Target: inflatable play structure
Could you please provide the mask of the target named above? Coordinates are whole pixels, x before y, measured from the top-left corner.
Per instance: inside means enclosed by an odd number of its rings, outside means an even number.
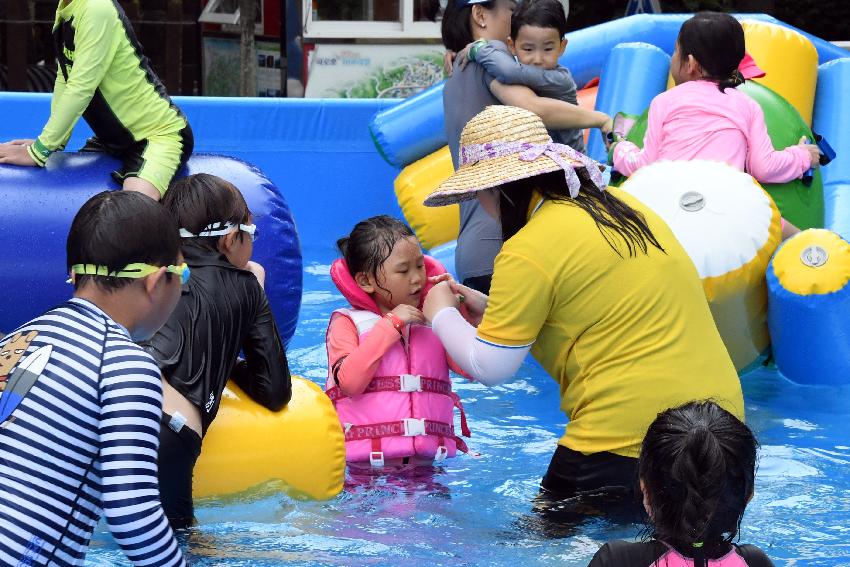
[[[769,261],[781,240],[780,214],[778,210],[766,192],[751,176],[725,164],[705,161],[687,162],[659,162],[640,169],[622,185],[622,189],[632,194],[658,214],[670,227],[695,264],[716,323],[734,364],[739,371],[748,368],[770,345],[767,322],[767,290],[765,275]]]
[[[325,499],[336,495],[342,488],[345,459],[343,437],[332,403],[316,384],[294,376],[292,401],[284,410],[274,413],[253,403],[234,383],[225,391],[218,415],[204,441],[204,450],[195,472],[194,492],[197,497],[237,493],[270,481],[280,481],[292,496]],[[65,284],[64,241],[73,217],[86,198],[111,186],[110,173],[119,163],[108,156],[93,154],[56,153],[44,170],[7,167],[0,169],[0,198],[3,202],[4,228],[1,235],[6,247],[0,283],[11,301],[4,302],[0,315],[0,328],[8,330],[69,297],[72,288]],[[298,233],[290,210],[278,187],[254,166],[236,158],[198,153],[191,158],[183,175],[202,172],[215,174],[234,183],[243,192],[262,237],[255,244],[253,258],[265,266],[268,275],[266,289],[283,341],[288,341],[295,331],[302,294],[302,259]]]
[[[114,185],[109,174],[121,165],[116,159],[100,154],[76,154],[60,152],[54,155],[45,170],[5,167],[0,176],[0,197],[6,227],[12,221],[21,223],[19,230],[4,229],[2,234],[6,247],[0,281],[0,289],[15,290],[15,301],[4,305],[0,312],[0,329],[8,331],[29,318],[65,300],[71,292],[70,286],[56,285],[68,279],[65,270],[65,238],[74,215],[89,197]],[[266,267],[267,272],[275,274],[269,281],[266,290],[283,340],[287,342],[295,330],[302,294],[302,260],[298,234],[287,203],[271,181],[254,166],[234,158],[199,154],[190,159],[185,174],[204,172],[214,174],[231,181],[243,192],[261,236],[254,245],[254,259]],[[13,250],[29,253],[13,254]]]
[[[203,449],[194,471],[193,495],[197,498],[226,495],[241,492],[271,481],[279,481],[290,496],[323,500],[335,496],[342,489],[345,464],[345,451],[343,433],[331,401],[319,386],[303,378],[292,376],[292,401],[281,411],[276,413],[254,404],[240,388],[231,382],[224,391],[218,414],[203,441]]]
[[[451,271],[458,214],[450,208],[426,209],[420,205],[425,194],[452,172],[442,126],[442,93],[439,88],[405,101],[175,98],[191,122],[196,137],[196,152],[185,173],[209,172],[230,180],[243,191],[262,235],[255,245],[255,258],[266,267],[268,295],[284,339],[296,338],[304,254],[316,258],[315,250],[326,252],[361,219],[377,214],[404,215],[433,255]],[[831,230],[808,230],[780,246],[769,266],[764,266],[776,246],[776,206],[751,179],[722,172],[750,205],[746,230],[736,225],[728,194],[709,184],[680,183],[670,202],[657,206],[722,236],[725,229],[736,236],[716,249],[688,249],[705,260],[699,267],[714,314],[727,318],[725,336],[739,368],[744,368],[764,352],[769,334],[780,370],[797,382],[850,382],[849,324],[846,313],[850,265],[847,239],[850,235],[850,203],[846,188],[850,181],[850,160],[839,158],[822,171],[823,201],[814,182],[810,192],[792,190],[794,199],[773,199],[782,214],[821,214],[819,225]],[[277,414],[257,407],[232,385],[206,439],[196,475],[196,497],[232,494],[269,481],[282,481],[293,494],[311,498],[329,498],[341,490],[344,466],[344,439],[330,401],[312,381],[294,378],[292,403]],[[66,283],[64,241],[74,212],[92,194],[115,187],[108,174],[117,164],[107,156],[66,152],[52,155],[45,170],[0,165],[0,234],[3,262],[0,272],[0,330],[7,331],[68,297],[71,291]],[[652,97],[666,87],[668,60],[678,28],[686,16],[636,16],[571,34],[565,62],[582,86],[601,75],[599,86],[581,91],[580,101],[610,112],[622,110],[640,115]],[[810,127],[827,138],[840,156],[850,156],[849,108],[840,104],[839,93],[850,92],[850,61],[841,50],[763,16],[744,16],[769,26],[764,41],[776,36],[820,66],[807,80],[807,100],[799,78],[787,82],[802,95],[798,98],[782,85],[766,85],[799,113],[799,128]],[[0,93],[5,120],[0,121],[0,141],[36,135],[49,114],[50,95]],[[748,30],[748,46],[769,75],[792,74],[753,48]],[[91,132],[82,121],[76,128],[67,148],[80,148]],[[638,175],[625,188],[646,199],[644,183]],[[642,64],[645,77],[628,81],[627,70]],[[720,224],[710,224],[712,211],[728,211]],[[778,52],[773,60],[790,65],[791,53]],[[625,97],[615,85],[629,85]]]
[[[729,172],[704,167],[707,180],[692,172],[697,168],[658,167],[623,185],[640,196],[669,222],[698,267],[717,325],[739,371],[744,371],[765,355],[776,327],[784,326],[773,349],[777,365],[787,376],[799,382],[824,381],[840,373],[850,383],[849,358],[824,346],[817,351],[834,371],[822,374],[807,365],[798,340],[815,316],[784,305],[832,305],[815,298],[818,293],[834,299],[819,281],[825,270],[785,259],[786,271],[806,273],[805,277],[818,281],[808,288],[784,289],[781,278],[771,278],[770,335],[768,331],[768,289],[765,279],[768,263],[779,242],[776,229],[756,224],[764,230],[759,239],[741,233],[734,223],[781,216],[802,229],[826,227],[841,237],[850,238],[850,159],[850,136],[842,126],[850,116],[843,94],[850,91],[850,53],[763,14],[738,15],[744,27],[747,49],[767,75],[738,87],[762,106],[773,145],[778,149],[797,143],[802,135],[814,141],[814,131],[827,139],[839,156],[845,156],[805,179],[760,187],[747,175],[728,181]],[[570,46],[560,62],[571,70],[578,84],[585,85],[598,76],[598,87],[580,90],[580,102],[612,115],[621,112],[639,117],[628,138],[642,146],[648,104],[658,94],[671,87],[670,58],[680,26],[690,15],[639,15],[567,34]],[[403,168],[395,182],[396,195],[403,212],[427,249],[448,267],[452,265],[458,222],[456,206],[430,210],[422,205],[423,198],[452,173],[444,131],[435,128],[442,124],[441,84],[426,92],[376,114],[369,126],[372,138],[390,164]],[[740,197],[750,208],[746,219],[734,219],[732,195],[719,195],[710,185],[728,182],[739,190]],[[588,153],[601,162],[607,158],[599,130],[589,132]],[[684,214],[679,198],[696,191],[705,210]],[[817,327],[835,336],[824,344],[833,344],[850,324],[833,327],[825,317]],[[693,246],[699,239],[692,229],[698,225],[705,236],[725,227],[722,239]],[[651,193],[650,182],[673,188],[665,198]],[[840,266],[841,258],[834,255],[823,261]],[[835,242],[825,242],[824,250],[836,246]],[[821,232],[804,238],[825,238]],[[720,273],[708,267],[724,266]]]

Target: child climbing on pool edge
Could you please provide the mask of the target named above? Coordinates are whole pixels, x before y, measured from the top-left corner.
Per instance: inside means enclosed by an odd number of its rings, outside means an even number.
[[[757,442],[752,432],[744,423],[712,401],[689,403],[661,412],[649,427],[641,448],[638,470],[644,506],[649,517],[651,540],[642,542],[613,541],[606,544],[594,555],[589,567],[668,565],[673,567],[773,567],[772,563],[762,550],[752,545],[737,545],[732,542],[738,535],[745,509],[753,494],[755,473]]]
[[[192,272],[192,278],[182,291],[179,303],[166,323],[143,347],[156,361],[163,375],[163,411],[160,429],[159,478],[163,507],[173,528],[188,527],[193,521],[192,482],[193,470],[201,449],[203,437],[217,414],[228,377],[259,404],[274,411],[280,409],[290,401],[292,385],[286,355],[264,288],[264,269],[250,260],[257,234],[251,213],[240,191],[230,183],[214,175],[196,174],[175,182],[163,200],[163,207],[174,217],[180,228],[183,255]]]
[[[466,65],[465,59],[476,62],[483,66],[489,74],[502,83],[524,85],[532,89],[538,96],[556,99],[578,106],[576,84],[569,70],[558,63],[566,48],[567,18],[561,0],[526,0],[518,5],[511,18],[511,29],[507,45],[513,56],[483,39],[474,42],[458,54],[460,68]],[[582,128],[575,127],[561,130],[548,130],[554,142],[567,145],[580,152],[586,153]],[[598,113],[581,109],[590,117]]]
[[[457,450],[467,451],[466,445],[454,432],[453,411],[456,406],[460,410],[462,435],[470,436],[460,399],[452,390],[449,369],[461,372],[448,357],[440,341],[427,325],[420,309],[427,292],[434,283],[450,278],[438,261],[423,255],[418,241],[408,226],[388,216],[377,216],[357,223],[350,235],[337,241],[342,257],[331,266],[331,278],[352,307],[332,313],[327,332],[328,372],[326,391],[336,407],[345,435],[346,459],[350,466],[375,468],[410,465],[430,465],[454,456]]]
[[[745,39],[741,23],[731,15],[712,12],[702,12],[684,22],[676,42],[671,62],[671,74],[676,86],[654,98],[650,105],[643,150],[627,140],[616,141],[609,149],[609,161],[619,173],[628,177],[644,166],[660,160],[685,160],[704,159],[724,162],[748,173],[761,183],[783,183],[800,178],[810,169],[820,166],[819,148],[802,138],[799,144],[778,151],[774,149],[766,127],[763,109],[751,98],[734,88],[745,80],[738,68],[745,56]],[[783,221],[783,236],[787,237],[799,230]]]

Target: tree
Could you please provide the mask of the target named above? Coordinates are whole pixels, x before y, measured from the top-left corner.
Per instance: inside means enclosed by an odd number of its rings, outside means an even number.
[[[256,96],[257,92],[256,73],[255,25],[256,19],[255,6],[257,0],[239,0],[239,20],[241,32],[240,53],[240,87],[239,92],[240,96]]]

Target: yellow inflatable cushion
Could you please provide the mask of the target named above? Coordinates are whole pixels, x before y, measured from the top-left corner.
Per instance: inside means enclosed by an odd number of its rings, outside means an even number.
[[[742,24],[745,34],[746,48],[761,69],[766,72],[766,76],[755,81],[777,92],[797,109],[807,125],[811,125],[818,70],[818,55],[813,43],[801,34],[781,25],[764,22],[744,20]]]
[[[798,295],[821,295],[835,292],[844,288],[850,280],[850,244],[835,233],[824,229],[809,229],[798,234],[784,243],[775,256],[773,262],[773,270],[780,284],[787,290]]]
[[[459,231],[459,211],[457,205],[441,207],[425,207],[423,203],[426,197],[454,172],[448,145],[406,167],[395,180],[395,193],[405,218],[416,234],[422,246],[429,250],[439,245],[456,239]]]
[[[292,376],[292,400],[281,412],[273,412],[256,404],[237,386],[231,382],[224,391],[219,411],[203,442],[202,452],[194,471],[193,494],[195,498],[233,494],[273,480],[282,480],[291,496],[323,500],[336,496],[343,487],[345,463],[344,437],[333,405],[319,386],[303,378]]]

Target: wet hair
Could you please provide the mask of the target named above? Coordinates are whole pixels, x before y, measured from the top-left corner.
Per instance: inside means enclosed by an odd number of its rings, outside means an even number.
[[[159,203],[141,193],[125,191],[108,191],[97,194],[84,203],[73,219],[66,243],[66,266],[68,273],[75,264],[91,264],[105,267],[111,272],[120,271],[130,263],[145,263],[157,266],[164,266],[175,264],[179,255],[181,241],[175,220]],[[91,280],[103,291],[111,292],[133,284],[134,279],[102,276],[74,275],[74,286],[77,290]],[[166,273],[169,280],[172,274]]]
[[[652,538],[665,542],[695,561],[695,567],[707,566],[706,557],[717,557],[726,552],[739,531],[745,508],[754,488],[757,442],[751,430],[735,416],[711,401],[689,403],[660,413],[650,426],[642,444],[638,469],[649,495],[651,524],[648,529]]]
[[[346,262],[352,276],[362,272],[370,275],[377,280],[377,274],[383,264],[388,258],[397,242],[403,239],[415,236],[410,227],[395,218],[384,215],[371,217],[356,224],[349,236],[343,237],[337,241],[337,246]]]
[[[716,82],[721,93],[725,88],[733,88],[743,83],[744,79],[738,68],[745,54],[745,40],[743,28],[738,20],[727,14],[715,12],[701,12],[684,22],[679,33],[677,41],[682,61],[691,54],[705,72],[704,78]]]
[[[562,3],[558,0],[523,0],[512,15],[510,36],[515,41],[520,29],[524,26],[530,26],[544,28],[553,28],[557,30],[562,40],[567,31],[567,17]]]
[[[447,50],[459,52],[470,43],[474,41],[470,20],[471,11],[473,4],[468,4],[463,0],[448,0],[441,23],[441,32],[443,44]],[[492,0],[475,4],[489,10],[493,9],[497,0]]]
[[[251,217],[251,212],[242,194],[232,183],[214,175],[202,173],[192,175],[174,182],[164,196],[162,206],[172,214],[180,228],[184,228],[196,235],[210,224],[217,222],[229,222],[235,224],[245,224]],[[218,251],[218,245],[221,235],[183,239],[183,246],[196,246],[213,251]],[[238,238],[244,238],[244,232],[238,231]]]
[[[638,249],[645,254],[650,244],[663,252],[663,248],[649,228],[643,215],[607,191],[603,191],[584,179],[579,194],[574,200],[570,197],[563,170],[558,170],[505,184],[500,188],[500,210],[503,239],[507,240],[519,231],[528,221],[528,210],[534,191],[539,192],[545,199],[570,202],[583,209],[592,217],[603,236],[612,248],[622,256],[615,240],[621,240],[627,247],[629,256],[636,256]]]

